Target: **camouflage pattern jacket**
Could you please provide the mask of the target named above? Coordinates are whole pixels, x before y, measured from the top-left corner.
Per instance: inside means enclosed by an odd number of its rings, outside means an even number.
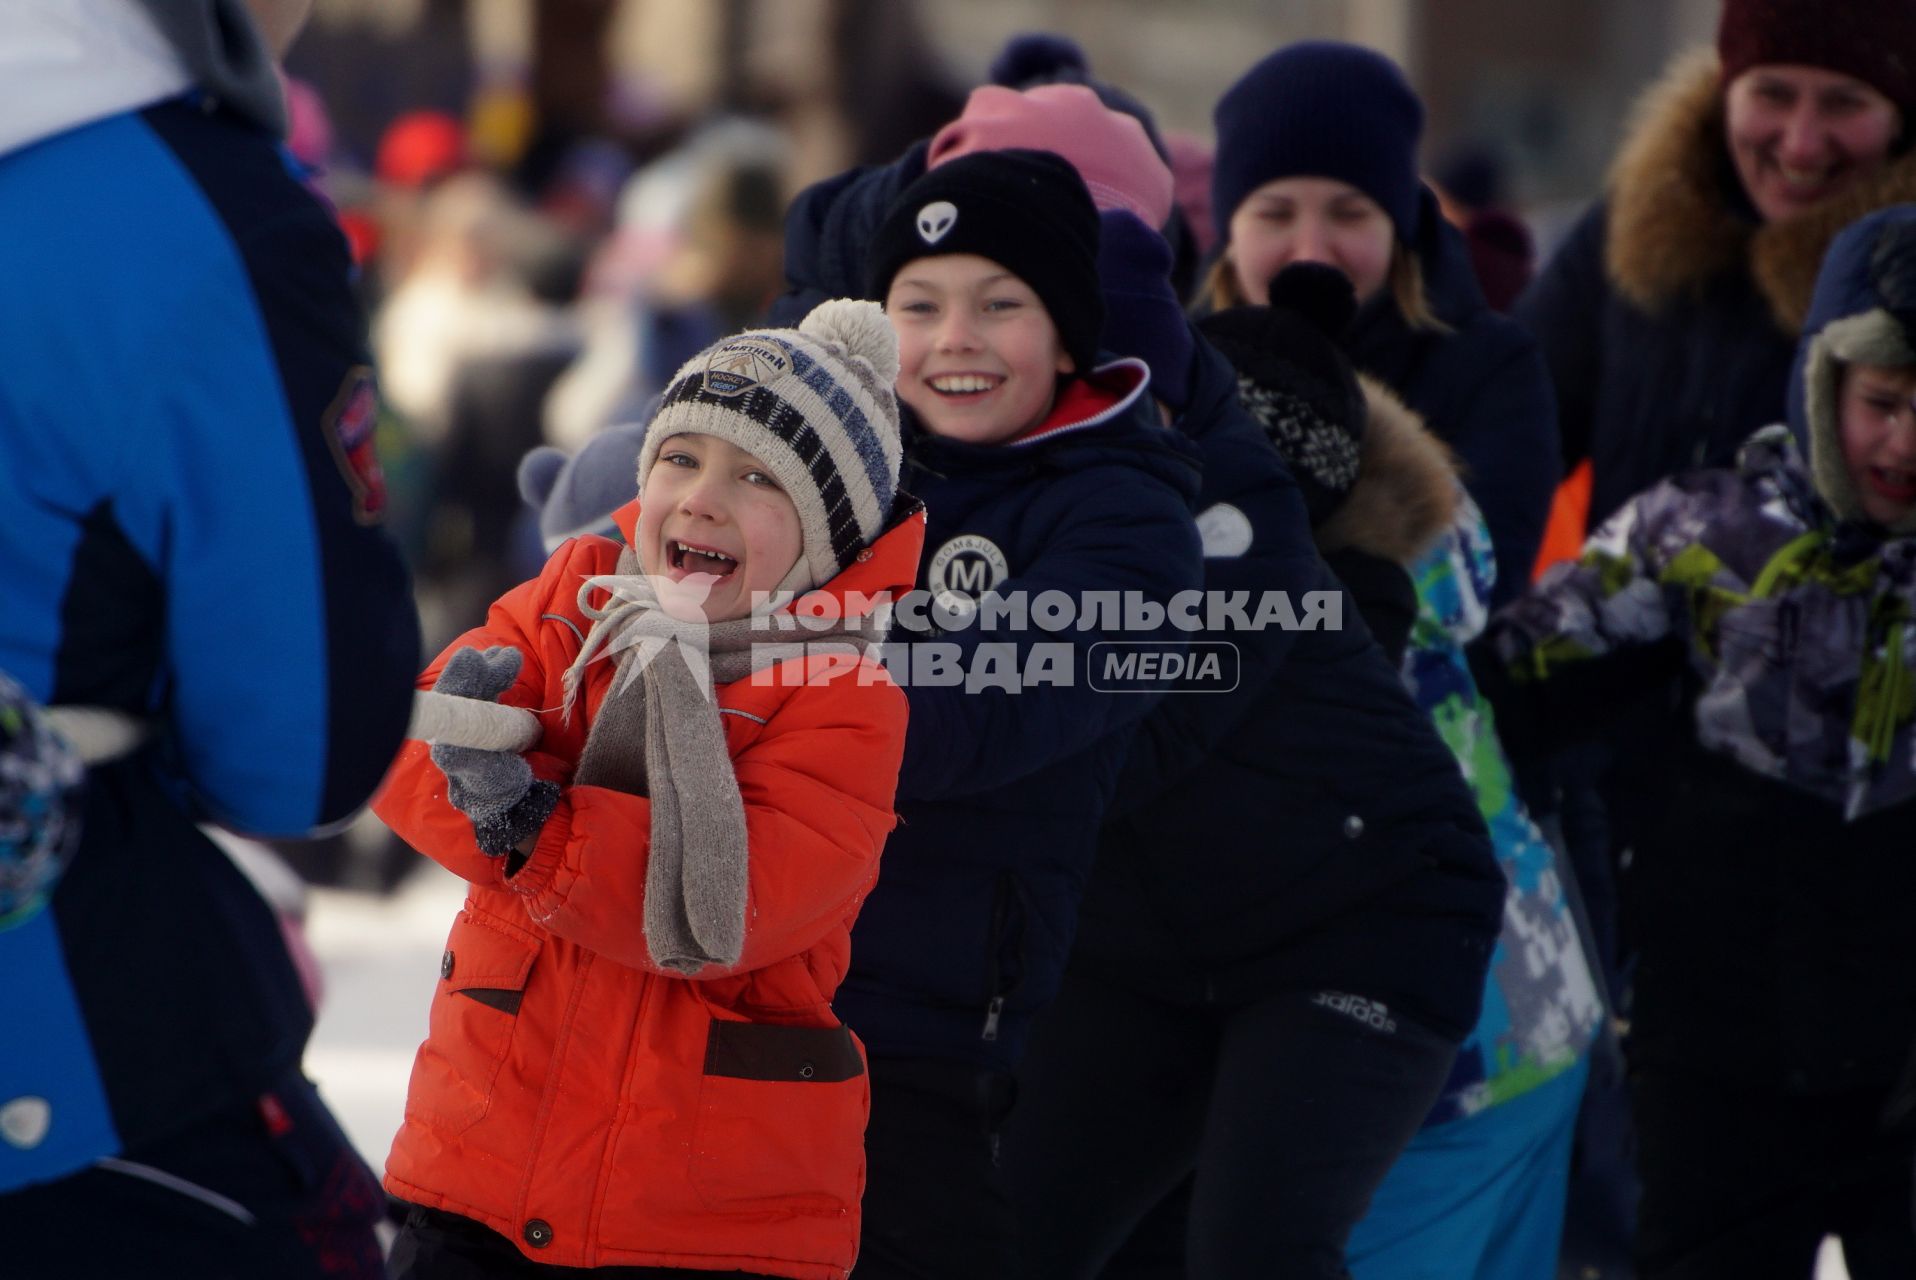
[[[1627,503],[1591,537],[1580,560],[1555,567],[1529,596],[1497,614],[1490,629],[1495,652],[1518,681],[1549,678],[1568,666],[1676,637],[1700,686],[1692,708],[1698,744],[1756,773],[1827,800],[1850,821],[1916,799],[1912,720],[1916,707],[1916,630],[1910,624],[1916,596],[1916,536],[1887,537],[1868,527],[1836,520],[1816,495],[1801,453],[1786,426],[1760,430],[1742,448],[1735,468],[1696,472],[1663,482]]]

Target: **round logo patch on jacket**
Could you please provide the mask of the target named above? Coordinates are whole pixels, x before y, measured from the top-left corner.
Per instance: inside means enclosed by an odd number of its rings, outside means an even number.
[[[927,585],[936,602],[951,610],[969,612],[975,609],[979,598],[1009,576],[1008,563],[1001,549],[989,539],[977,534],[965,534],[953,538],[942,545],[931,557],[927,571]]]

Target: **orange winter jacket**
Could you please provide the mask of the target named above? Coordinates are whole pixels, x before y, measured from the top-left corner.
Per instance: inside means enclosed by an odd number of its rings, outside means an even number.
[[[572,1267],[639,1265],[746,1271],[817,1280],[846,1277],[856,1258],[868,1095],[862,1046],[829,1007],[848,964],[849,934],[888,835],[907,719],[905,696],[870,658],[852,670],[815,657],[777,667],[769,684],[740,679],[716,693],[747,817],[750,905],[739,964],[686,978],[652,966],[641,929],[650,819],[648,799],[592,786],[567,786],[524,868],[507,880],[503,860],[481,854],[424,742],[407,742],[374,809],[397,833],[472,885],[450,935],[384,1183],[401,1199],[463,1215],[510,1237],[530,1260]],[[616,571],[617,543],[587,536],[563,545],[539,576],[495,602],[485,625],[463,636],[419,677],[426,689],[459,646],[515,645],[527,659],[503,702],[537,711],[544,735],[528,756],[537,774],[565,785],[616,669],[611,660],[588,667],[581,715],[560,719],[561,679],[588,628],[575,599],[585,576]],[[898,522],[821,592],[903,595],[913,581],[925,524],[922,511]],[[630,538],[636,503],[619,520]]]

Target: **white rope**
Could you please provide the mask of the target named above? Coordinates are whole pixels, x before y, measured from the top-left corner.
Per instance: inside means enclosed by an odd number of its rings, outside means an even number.
[[[536,715],[524,709],[481,700],[421,690],[414,695],[413,711],[406,737],[416,740],[488,750],[521,752],[538,741],[541,731]]]
[[[44,707],[42,714],[86,765],[100,764],[129,754],[143,742],[150,728],[145,721],[122,712],[106,708],[75,706]]]
[[[429,742],[515,752],[523,751],[538,741],[541,731],[536,715],[524,709],[421,690],[415,693],[407,737]],[[151,728],[146,721],[116,710],[95,707],[57,706],[43,709],[48,721],[86,765],[96,765],[128,755],[143,743]]]

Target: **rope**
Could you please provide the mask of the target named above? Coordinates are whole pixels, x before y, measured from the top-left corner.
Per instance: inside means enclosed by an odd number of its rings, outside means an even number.
[[[482,700],[419,690],[414,696],[413,712],[406,737],[417,740],[489,750],[521,752],[538,741],[541,731],[536,715],[529,711]]]
[[[537,717],[525,709],[426,691],[415,692],[407,738],[487,750],[522,751],[538,741],[541,732]],[[150,731],[149,722],[116,710],[95,707],[57,706],[43,709],[47,720],[87,766],[100,764],[129,755],[144,742]]]
[[[93,765],[110,761],[129,754],[143,742],[149,731],[147,722],[122,712],[105,708],[74,706],[56,706],[43,709],[42,713],[55,730],[73,749],[84,764]]]

